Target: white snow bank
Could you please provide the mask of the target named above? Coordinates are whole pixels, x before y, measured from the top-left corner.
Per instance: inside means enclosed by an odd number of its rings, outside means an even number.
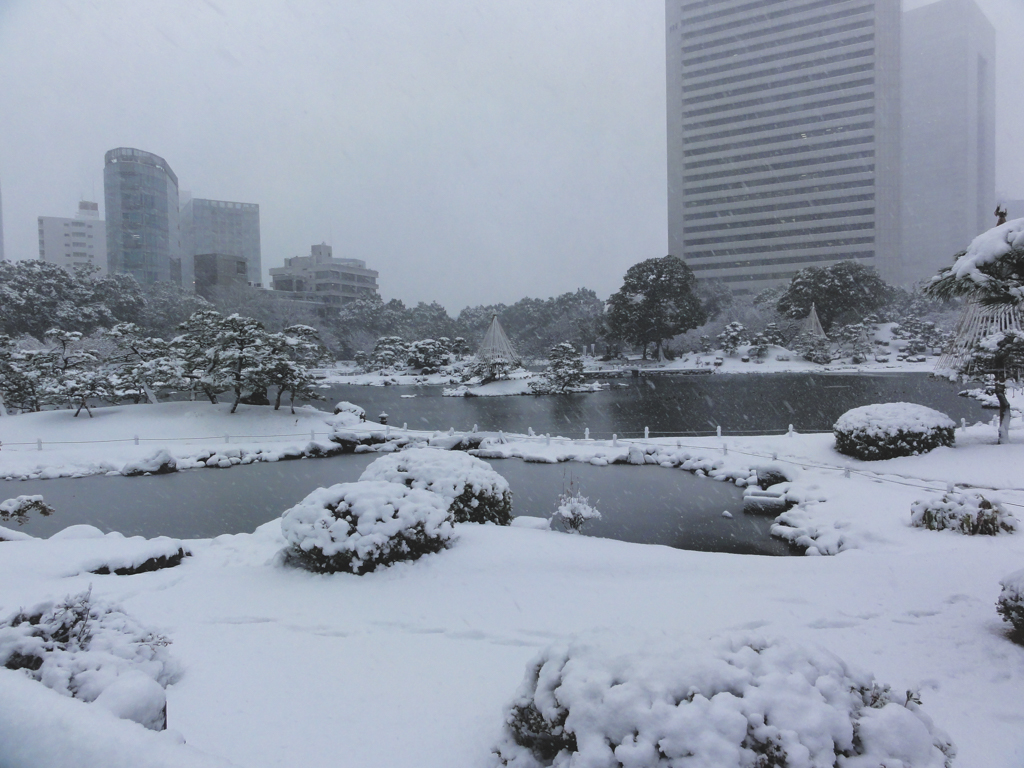
[[[898,696],[865,673],[854,671],[827,650],[745,634],[702,645],[664,638],[615,634],[584,636],[568,646],[550,646],[531,663],[509,713],[506,732],[496,751],[505,764],[517,768],[620,765],[641,768],[684,764],[692,768],[736,768],[759,765],[871,767],[897,764],[909,768],[947,768],[956,751],[951,742],[910,697]]]
[[[414,447],[403,451],[383,456],[369,465],[360,476],[361,481],[382,481],[405,484],[409,487],[428,490],[443,496],[449,504],[454,522],[489,522],[508,524],[511,513],[511,493],[509,483],[485,461],[462,451],[449,451],[426,447]]]
[[[193,747],[181,743],[169,732],[154,732],[128,720],[120,719],[105,708],[64,697],[29,679],[21,671],[10,671],[0,667],[0,763],[6,768],[82,768],[86,766],[101,766],[105,768],[229,768],[230,763],[203,753]]]
[[[442,496],[426,490],[383,481],[361,481],[354,483],[344,483],[315,490],[297,505],[286,511],[281,519],[282,534],[303,566],[318,571],[342,570],[357,573],[370,572],[380,565],[404,559],[414,559],[429,551],[438,551],[448,545],[454,535],[447,503]]]
[[[986,283],[991,279],[980,271],[979,267],[993,263],[1016,248],[1024,248],[1024,218],[1009,221],[977,236],[971,243],[966,252],[955,261],[952,270],[957,279],[968,278],[977,283]]]

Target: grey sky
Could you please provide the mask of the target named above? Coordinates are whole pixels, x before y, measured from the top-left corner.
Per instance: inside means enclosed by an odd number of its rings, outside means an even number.
[[[466,304],[544,297],[587,285],[603,296],[616,289],[630,263],[666,253],[664,0],[517,0],[510,2],[455,0],[335,0],[331,2],[211,0],[58,2],[54,0],[0,0],[0,170],[8,258],[35,257],[37,215],[72,215],[80,198],[102,201],[102,154],[115,146],[135,146],[164,156],[193,196],[260,203],[264,269],[323,240],[333,244],[336,254],[364,259],[381,272],[381,293],[411,303],[436,299],[455,312]],[[1024,4],[1019,0],[978,0],[998,29],[997,98],[997,185],[1001,195],[1024,198],[1024,116],[1018,95],[1024,92],[1024,55],[1013,42],[1024,38]]]

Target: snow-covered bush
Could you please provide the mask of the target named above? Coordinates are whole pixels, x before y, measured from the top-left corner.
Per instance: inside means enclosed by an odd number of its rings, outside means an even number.
[[[512,515],[512,495],[508,482],[486,462],[462,451],[447,451],[426,447],[414,447],[403,451],[383,456],[369,465],[360,477],[361,481],[380,480],[431,491],[443,497],[448,504],[454,522],[494,523],[500,525],[509,525]]]
[[[979,493],[972,491],[946,493],[941,496],[914,502],[911,508],[911,524],[916,527],[923,527],[932,530],[952,530],[969,535],[996,535],[1001,532],[1012,533],[1018,529],[1019,521],[1000,504],[989,500]]]
[[[366,413],[364,408],[347,401],[339,401],[334,407],[333,411],[335,415],[346,414],[350,414],[355,417],[356,422],[365,420]]]
[[[178,471],[177,460],[165,449],[159,449],[152,454],[140,460],[129,462],[122,468],[121,473],[126,476],[136,476],[148,474],[168,474]]]
[[[740,323],[734,321],[725,326],[724,330],[717,336],[718,341],[721,347],[726,354],[732,355],[736,353],[738,347],[746,343],[746,328]]]
[[[119,716],[134,720],[151,729],[160,730],[166,728],[166,701],[163,689],[178,678],[180,670],[167,651],[168,639],[142,626],[116,606],[92,598],[91,590],[56,603],[44,603],[12,615],[0,623],[0,663],[8,669],[17,669],[61,694],[104,706]]]
[[[297,505],[286,511],[281,520],[282,532],[290,547],[285,553],[286,561],[315,572],[330,573],[341,571],[358,574],[372,572],[377,568],[401,561],[415,560],[424,555],[444,550],[454,537],[447,501],[441,496],[426,490],[383,481],[360,481],[316,489]]]
[[[601,520],[601,513],[589,503],[589,498],[583,495],[580,487],[571,481],[569,488],[561,493],[558,499],[558,506],[553,517],[558,519],[566,532],[573,533],[581,533],[585,524],[591,520]]]
[[[876,460],[927,453],[938,446],[953,446],[955,424],[949,417],[938,411],[916,404],[898,402],[863,406],[849,410],[840,417],[833,426],[837,451],[865,460]]]
[[[807,361],[822,365],[825,365],[833,361],[831,343],[828,338],[820,336],[807,332],[802,332],[793,340],[792,348],[800,354]]]
[[[997,602],[997,611],[1006,622],[1010,623],[1017,634],[1024,637],[1024,570],[1019,570],[1003,578],[1000,583],[1002,590]]]
[[[571,342],[562,342],[549,349],[548,360],[549,364],[547,369],[539,380],[531,381],[530,386],[533,391],[539,394],[554,392],[563,392],[581,385],[585,382],[584,371],[584,366],[581,354]]]
[[[923,768],[948,768],[956,751],[951,741],[932,724],[913,692],[901,697],[866,674],[854,672],[827,650],[747,636],[697,646],[659,638],[635,638],[630,652],[609,652],[606,643],[581,642],[545,650],[532,662],[506,718],[505,735],[496,748],[496,764],[521,768],[588,766],[643,768],[682,766],[689,768],[782,768],[786,766],[841,766],[845,768],[876,768],[883,765]]]
[[[0,521],[15,520],[20,526],[27,522],[30,513],[35,512],[43,516],[50,516],[55,510],[44,502],[43,495],[20,495],[0,502]]]

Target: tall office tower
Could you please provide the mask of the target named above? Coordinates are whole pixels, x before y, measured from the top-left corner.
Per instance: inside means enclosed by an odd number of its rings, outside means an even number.
[[[181,255],[177,177],[164,159],[152,153],[130,148],[116,148],[105,154],[104,181],[108,268],[110,273],[131,273],[143,286],[158,282],[181,283]]]
[[[76,266],[89,265],[99,268],[99,274],[107,274],[106,228],[104,221],[99,219],[98,204],[94,202],[81,201],[75,218],[48,217],[38,216],[39,260],[57,265],[72,272]]]
[[[2,208],[2,191],[0,191],[0,261],[5,260],[4,249],[3,217]]]
[[[182,267],[182,286],[189,290],[196,290],[194,261],[197,255],[212,254],[243,258],[247,264],[246,281],[256,286],[262,285],[259,204],[253,204],[191,198],[181,207]]]
[[[900,135],[899,62],[900,0],[667,0],[668,184],[670,253],[683,258],[699,279],[719,278],[736,293],[754,293],[790,279],[800,269],[850,259],[876,267],[887,279],[898,273],[900,177]]]
[[[994,92],[995,30],[973,0],[941,0],[904,13],[902,62],[903,90],[903,282],[910,284],[927,278],[943,267],[979,233],[995,226],[995,115]]]

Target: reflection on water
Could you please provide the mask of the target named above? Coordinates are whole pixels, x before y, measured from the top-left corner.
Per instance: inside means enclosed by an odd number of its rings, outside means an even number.
[[[161,476],[130,478],[102,476],[8,483],[0,487],[0,495],[43,494],[56,513],[49,518],[33,517],[20,531],[45,537],[71,524],[86,523],[131,535],[207,538],[226,533],[248,532],[276,517],[317,487],[356,480],[375,454],[361,454],[324,459],[255,464],[222,470],[202,469]],[[586,534],[640,543],[661,544],[684,549],[765,554],[788,554],[786,545],[767,536],[771,519],[743,515],[741,491],[733,485],[696,477],[687,472],[651,466],[615,465],[601,468],[573,462],[556,465],[507,460],[491,462],[509,481],[514,494],[514,514],[550,518],[561,490],[573,478],[604,516],[602,520],[587,524]],[[721,515],[726,509],[734,516],[731,520]]]

